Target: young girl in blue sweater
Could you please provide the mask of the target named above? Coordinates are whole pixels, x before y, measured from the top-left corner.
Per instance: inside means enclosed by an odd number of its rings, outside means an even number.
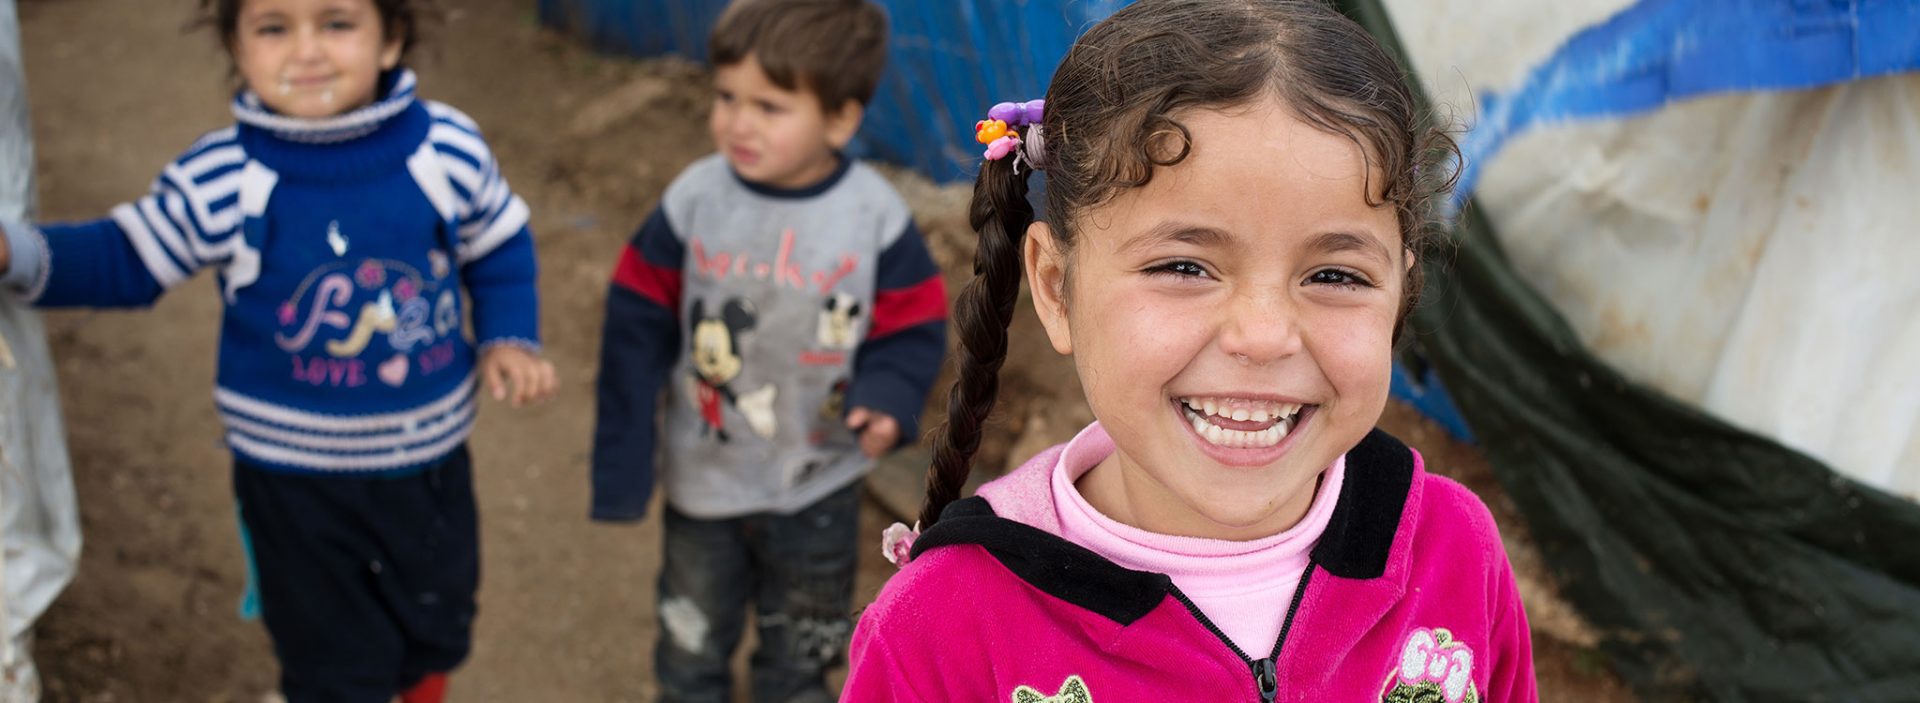
[[[473,121],[451,107],[415,98],[415,77],[402,63],[418,28],[416,3],[405,0],[203,0],[244,85],[231,105],[237,124],[207,134],[163,170],[149,193],[96,221],[42,226],[0,222],[0,267],[5,283],[42,306],[141,307],[202,269],[214,270],[224,307],[215,398],[234,457],[233,482],[258,572],[263,615],[282,668],[282,690],[290,701],[435,701],[468,651],[479,569],[475,508],[466,442],[476,413],[478,376],[495,398],[518,404],[545,399],[555,388],[554,368],[539,356],[535,257],[526,204],[510,190]],[[477,344],[462,332],[470,313]]]

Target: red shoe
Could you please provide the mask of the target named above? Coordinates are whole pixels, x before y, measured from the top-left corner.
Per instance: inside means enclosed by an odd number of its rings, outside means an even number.
[[[412,687],[401,694],[400,698],[403,703],[443,703],[448,683],[448,675],[444,673],[434,673],[426,676]]]

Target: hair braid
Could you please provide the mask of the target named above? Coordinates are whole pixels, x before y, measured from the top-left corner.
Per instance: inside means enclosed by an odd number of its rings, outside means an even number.
[[[953,313],[960,342],[958,376],[947,399],[947,420],[933,435],[933,459],[927,475],[927,494],[919,516],[923,528],[938,522],[941,511],[958,497],[971,470],[971,462],[978,449],[984,425],[991,414],[999,386],[999,372],[1008,352],[1008,328],[1016,305],[1023,272],[1021,264],[1021,242],[1035,215],[1028,201],[1028,176],[1018,173],[1013,159],[986,160],[981,167],[970,205],[970,224],[980,236],[974,262],[974,278],[960,291]]]

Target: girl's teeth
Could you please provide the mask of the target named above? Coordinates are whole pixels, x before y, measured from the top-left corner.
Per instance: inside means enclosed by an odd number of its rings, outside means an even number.
[[[1207,421],[1204,416],[1197,414],[1189,419],[1195,432],[1210,443],[1219,446],[1233,448],[1263,448],[1275,446],[1286,437],[1290,429],[1290,424],[1284,420],[1280,420],[1266,429],[1258,431],[1240,431],[1226,429]]]
[[[1246,407],[1233,407],[1233,402],[1212,398],[1188,398],[1181,401],[1184,405],[1195,413],[1239,421],[1251,421],[1262,422],[1272,419],[1292,417],[1298,414],[1304,406],[1299,404],[1263,404],[1241,402]]]

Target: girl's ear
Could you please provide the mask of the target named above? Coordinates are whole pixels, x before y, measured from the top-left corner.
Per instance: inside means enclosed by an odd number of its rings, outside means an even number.
[[[385,41],[380,53],[379,60],[382,71],[390,71],[398,67],[401,58],[405,47],[405,38],[409,28],[396,22],[396,26],[386,28],[384,33]]]
[[[1067,261],[1059,249],[1048,224],[1041,221],[1035,221],[1028,227],[1024,243],[1023,260],[1036,312],[1044,327],[1054,349],[1062,355],[1072,355],[1072,340],[1066,307]]]

